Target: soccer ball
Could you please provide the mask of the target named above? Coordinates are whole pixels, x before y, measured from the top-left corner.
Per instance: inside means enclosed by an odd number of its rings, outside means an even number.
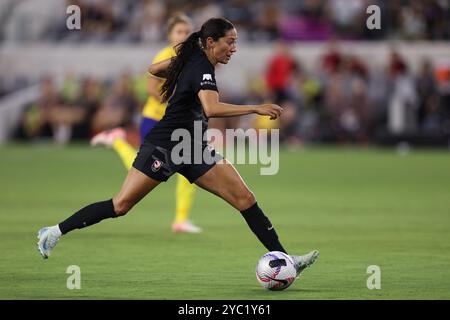
[[[295,280],[297,273],[293,259],[288,255],[282,252],[276,251],[265,253],[259,260],[256,267],[256,277],[260,284],[265,288],[271,290],[283,290],[289,287]]]

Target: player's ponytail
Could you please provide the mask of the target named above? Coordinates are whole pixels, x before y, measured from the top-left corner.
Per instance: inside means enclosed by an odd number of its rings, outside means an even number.
[[[195,52],[195,51],[200,50],[199,41],[200,31],[194,32],[183,42],[177,45],[175,48],[177,55],[172,61],[169,66],[167,71],[167,75],[166,79],[161,88],[162,99],[165,103],[169,99],[176,85],[177,80],[180,73],[184,66],[188,60]]]
[[[193,54],[197,51],[206,49],[206,40],[209,36],[215,41],[224,36],[227,31],[234,28],[233,24],[224,18],[212,18],[205,22],[199,31],[193,33],[183,42],[174,47],[177,54],[168,67],[166,80],[161,87],[161,94],[163,102],[167,102],[175,89],[178,78],[184,66]]]

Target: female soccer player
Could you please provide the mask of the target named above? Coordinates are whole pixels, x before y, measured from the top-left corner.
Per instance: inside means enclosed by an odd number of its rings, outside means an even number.
[[[163,101],[169,101],[166,113],[147,135],[118,194],[111,199],[88,205],[57,225],[40,229],[38,233],[38,248],[44,259],[48,258],[60,237],[75,229],[80,229],[97,223],[104,219],[122,216],[128,213],[131,208],[163,181],[167,181],[170,176],[177,172],[185,176],[189,181],[222,198],[241,213],[252,231],[269,251],[286,251],[280,242],[273,226],[258,205],[254,195],[249,189],[231,163],[222,158],[199,137],[194,134],[200,123],[202,134],[206,131],[209,117],[218,117],[239,116],[254,113],[277,119],[283,111],[278,105],[271,104],[255,105],[234,105],[220,102],[215,79],[215,68],[218,63],[227,64],[236,50],[237,32],[231,22],[222,18],[212,18],[203,24],[200,31],[192,33],[186,40],[176,48],[178,56],[149,66],[149,73],[155,76],[166,78],[162,90]],[[187,142],[193,152],[186,148],[182,150],[183,162],[176,161],[172,155],[172,149],[180,144],[170,138],[177,128],[189,133],[193,139]],[[316,250],[302,256],[292,256],[296,264],[297,274],[314,262],[319,254]],[[200,161],[196,150],[200,150]]]
[[[200,233],[202,229],[192,223],[189,219],[189,215],[192,205],[195,189],[195,185],[190,183],[184,176],[178,174],[176,189],[176,210],[175,219],[172,225],[172,232]],[[149,97],[142,111],[142,120],[140,126],[140,134],[141,142],[143,142],[146,135],[163,116],[167,105],[162,102],[160,91],[163,80],[156,77],[150,77],[148,85]],[[154,58],[153,63],[157,63],[175,56],[176,54],[174,47],[185,40],[192,31],[192,23],[189,17],[183,14],[177,14],[170,18],[167,24],[167,34],[169,45],[160,51]],[[93,137],[91,141],[91,145],[104,145],[108,147],[112,147],[120,156],[127,170],[131,169],[133,161],[136,156],[136,151],[126,140],[126,133],[121,127],[115,129],[101,132]]]

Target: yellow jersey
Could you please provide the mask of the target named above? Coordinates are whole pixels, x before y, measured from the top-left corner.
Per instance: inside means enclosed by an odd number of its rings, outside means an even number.
[[[164,116],[167,105],[158,101],[155,97],[149,96],[145,105],[142,112],[143,117],[153,119],[159,121]],[[157,63],[170,58],[176,56],[176,52],[172,46],[167,46],[158,53],[153,60],[153,63]]]

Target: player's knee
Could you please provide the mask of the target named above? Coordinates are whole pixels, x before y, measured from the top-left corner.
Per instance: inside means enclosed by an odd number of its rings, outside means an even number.
[[[240,194],[238,198],[237,205],[237,207],[240,211],[245,210],[251,207],[256,201],[256,199],[254,195],[250,190],[246,190],[245,192],[241,193]]]
[[[132,202],[122,199],[117,199],[113,201],[114,206],[114,210],[117,216],[121,216],[125,215],[130,211],[134,204]]]

